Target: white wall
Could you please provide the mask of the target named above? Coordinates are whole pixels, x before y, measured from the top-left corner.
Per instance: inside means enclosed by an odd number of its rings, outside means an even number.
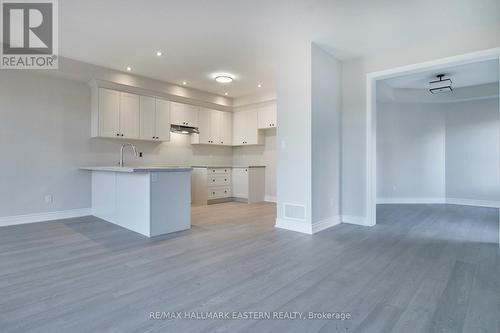
[[[382,203],[433,203],[442,203],[446,202],[497,206],[499,198],[498,180],[499,158],[499,119],[498,98],[449,103],[377,103],[377,202]]]
[[[448,198],[463,200],[498,202],[499,198],[499,150],[499,99],[494,99],[446,104],[446,194]]]
[[[443,201],[446,195],[445,129],[446,113],[442,104],[385,103],[377,102],[377,196],[378,202],[438,202]]]
[[[119,157],[119,148],[124,141],[90,138],[90,89],[87,83],[24,71],[2,71],[0,78],[0,149],[2,156],[0,167],[0,217],[67,210],[90,207],[90,176],[88,172],[78,170],[78,166],[95,164],[99,165],[116,164]],[[144,154],[144,159],[133,161],[130,155],[125,156],[127,162],[138,164],[147,164],[151,163],[176,165],[207,164],[232,164],[232,147],[191,146],[188,136],[173,135],[171,142],[162,144],[136,141],[137,146]],[[54,202],[46,205],[43,197],[48,194],[53,194]]]
[[[312,44],[312,98],[311,102],[312,108],[312,184],[312,224],[322,221],[326,223],[334,223],[340,220],[340,150],[341,128],[340,124],[341,112],[341,66],[340,62],[317,46]]]
[[[277,161],[277,226],[296,230],[305,231],[311,228],[311,43],[304,41],[289,46],[286,50],[284,48],[277,71],[277,120],[278,124],[277,133],[278,148]],[[296,219],[285,218],[284,209],[285,203],[298,206],[294,211]]]
[[[430,36],[426,43],[415,43],[409,39],[407,47],[402,47],[364,59],[357,59],[343,63],[342,88],[343,115],[342,124],[342,215],[353,217],[351,221],[362,224],[366,224],[366,111],[366,73],[397,67],[491,48],[500,47],[500,24],[484,25],[477,29],[445,35]]]
[[[308,233],[313,233],[338,222],[340,205],[339,184],[340,130],[339,126],[341,107],[341,65],[335,58],[314,44],[306,42],[296,44],[289,48],[280,60],[277,79],[278,132],[278,157],[277,206],[278,212],[277,227]]]

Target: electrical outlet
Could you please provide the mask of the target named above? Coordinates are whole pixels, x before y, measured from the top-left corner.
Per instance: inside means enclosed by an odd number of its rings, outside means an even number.
[[[53,196],[49,194],[50,195],[45,195],[44,199],[46,204],[51,204],[53,201]]]

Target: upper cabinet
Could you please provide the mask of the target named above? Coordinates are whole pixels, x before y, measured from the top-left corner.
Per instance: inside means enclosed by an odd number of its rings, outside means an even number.
[[[144,96],[140,96],[140,139],[146,140],[169,141],[170,139],[170,102],[168,101],[152,97]]]
[[[273,103],[272,104],[268,104],[258,108],[258,128],[261,129],[275,128],[277,123],[277,114],[276,105],[277,104]]]
[[[171,124],[183,126],[195,127],[199,127],[198,116],[199,107],[181,103],[171,102],[170,110]]]
[[[140,103],[138,95],[101,88],[98,88],[97,109],[92,111],[93,118],[92,135],[102,137],[116,137],[132,139],[138,139],[140,134],[139,117],[140,119]]]
[[[92,137],[99,137],[131,139],[159,141],[169,141],[170,137],[170,102],[162,99],[104,88],[93,87],[92,96]]]
[[[192,144],[206,144],[227,145],[231,145],[232,139],[232,113],[221,111],[203,108],[200,108],[198,116],[199,124],[199,135],[192,135]]]
[[[256,145],[263,144],[263,137],[262,133],[258,129],[258,113],[253,110],[247,110],[243,111],[238,111],[234,113],[233,118],[233,145],[239,146],[240,145]]]

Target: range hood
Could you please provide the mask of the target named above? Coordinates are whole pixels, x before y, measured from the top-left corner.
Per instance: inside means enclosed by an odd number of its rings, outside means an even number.
[[[184,126],[180,125],[176,125],[172,124],[171,127],[170,131],[173,133],[183,134],[187,135],[194,134],[199,134],[199,131],[197,127]]]

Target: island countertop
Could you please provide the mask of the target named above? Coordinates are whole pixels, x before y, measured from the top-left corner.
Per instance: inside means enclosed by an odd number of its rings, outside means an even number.
[[[190,171],[193,169],[190,167],[168,166],[126,166],[122,167],[118,166],[85,166],[79,168],[82,170],[97,171],[120,172],[130,173],[139,172],[181,172]]]
[[[264,168],[267,166],[261,165],[194,165],[193,168]]]

